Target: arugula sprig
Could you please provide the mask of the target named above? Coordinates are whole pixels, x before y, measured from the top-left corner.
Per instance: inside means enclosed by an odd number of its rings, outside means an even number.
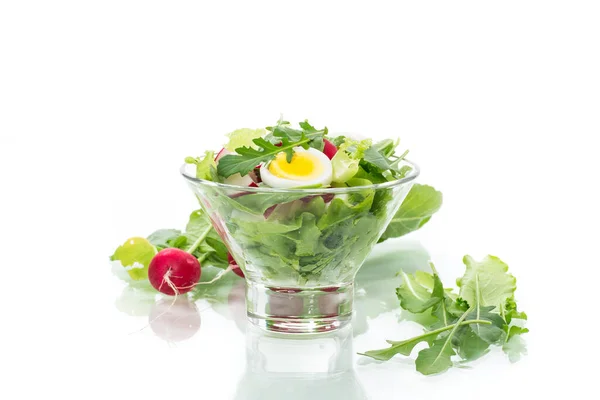
[[[300,146],[306,149],[312,147],[323,150],[324,137],[327,133],[327,127],[319,131],[306,121],[300,123],[300,130],[292,128],[288,122],[280,119],[276,125],[266,128],[270,133],[264,138],[256,138],[252,140],[256,148],[247,146],[239,147],[235,149],[236,154],[227,155],[220,159],[217,168],[218,175],[226,178],[237,173],[243,176],[255,169],[257,165],[268,162],[275,158],[280,152],[285,152],[287,161],[291,162],[294,153],[293,148]]]
[[[309,139],[309,146],[322,151],[324,147],[324,136],[328,134],[328,128],[326,127],[320,130],[317,129],[306,120],[299,123],[300,129],[293,129],[288,121],[284,121],[280,118],[276,125],[265,128],[271,133],[265,137],[267,140],[276,145],[280,142],[282,138],[286,138],[291,141],[299,141],[304,137]]]
[[[518,312],[514,296],[517,281],[508,271],[508,266],[497,257],[487,256],[480,263],[467,255],[463,260],[466,266],[466,273],[457,281],[461,291],[457,294],[449,289],[445,289],[432,263],[433,274],[419,272],[411,275],[401,272],[403,282],[396,290],[402,308],[413,313],[429,313],[436,321],[427,327],[423,334],[403,341],[387,341],[392,346],[385,349],[368,351],[362,354],[381,361],[389,360],[397,354],[409,356],[417,344],[425,342],[430,346],[419,352],[415,362],[417,371],[427,375],[445,372],[453,366],[452,357],[457,355],[464,361],[474,360],[486,354],[492,345],[500,345],[512,361],[518,359],[512,350],[519,347],[512,343],[529,330],[522,326],[527,317],[526,313]]]
[[[292,160],[294,147],[300,146],[307,149],[310,139],[302,135],[297,141],[292,141],[287,137],[281,135],[281,145],[277,146],[263,138],[259,138],[252,140],[258,149],[250,147],[241,147],[236,149],[236,154],[227,155],[220,159],[217,168],[218,175],[226,178],[237,173],[243,176],[246,175],[258,165],[272,160],[281,152],[285,152],[288,163]]]

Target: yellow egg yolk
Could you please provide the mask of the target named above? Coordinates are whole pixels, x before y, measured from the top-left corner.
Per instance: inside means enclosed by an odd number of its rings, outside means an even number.
[[[295,152],[290,163],[287,162],[286,154],[281,151],[269,165],[269,171],[275,176],[283,179],[304,180],[308,180],[320,175],[323,171],[323,167],[319,159],[307,152]]]

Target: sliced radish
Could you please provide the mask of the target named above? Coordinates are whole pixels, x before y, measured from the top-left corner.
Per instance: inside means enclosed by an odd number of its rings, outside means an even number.
[[[337,152],[337,147],[332,143],[326,139],[324,139],[324,147],[323,152],[330,160],[334,157]]]
[[[230,176],[224,180],[225,185],[226,184],[238,186],[251,186],[255,183],[249,175],[242,176],[238,173]]]
[[[219,152],[215,158],[215,162],[217,162],[224,156],[230,154],[232,154],[232,152],[224,148],[222,148]]]

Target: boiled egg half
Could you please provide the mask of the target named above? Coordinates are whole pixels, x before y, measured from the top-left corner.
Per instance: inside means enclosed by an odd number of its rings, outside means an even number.
[[[287,162],[286,152],[279,153],[274,160],[261,166],[260,173],[262,181],[267,185],[274,188],[292,188],[306,186],[317,186],[326,187],[330,185],[332,181],[332,167],[331,160],[322,152],[313,148],[305,149],[301,147],[295,147],[293,156],[290,163]]]

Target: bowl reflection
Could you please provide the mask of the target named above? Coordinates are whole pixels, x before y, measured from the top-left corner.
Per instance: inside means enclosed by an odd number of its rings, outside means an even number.
[[[266,332],[252,325],[248,325],[246,333],[247,346],[246,373],[239,382],[235,400],[262,400],[283,399],[290,400],[315,398],[355,400],[367,398],[353,368],[352,327],[348,326],[337,331],[316,336],[283,335]]]

